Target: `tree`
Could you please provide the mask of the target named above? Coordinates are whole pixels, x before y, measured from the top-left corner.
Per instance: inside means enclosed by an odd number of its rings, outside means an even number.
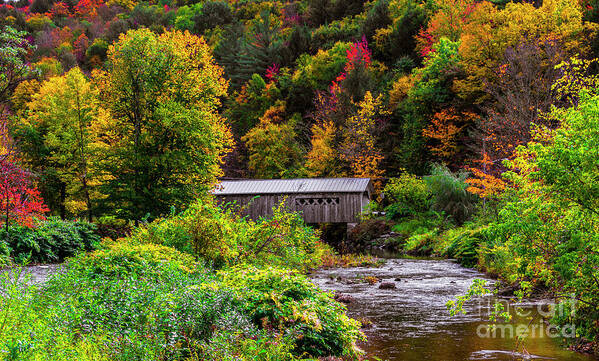
[[[340,171],[339,156],[335,146],[335,140],[337,132],[337,128],[332,121],[326,121],[320,124],[313,124],[312,129],[311,148],[306,157],[306,163],[305,168],[309,177],[333,177],[342,175],[342,171]]]
[[[479,154],[485,153],[494,161],[496,165],[500,165],[501,160],[511,157],[515,149],[520,145],[527,144],[531,139],[531,130],[536,124],[556,128],[555,119],[545,116],[550,110],[552,106],[559,106],[558,96],[553,85],[561,76],[562,70],[556,66],[561,63],[564,56],[562,43],[552,40],[531,40],[522,43],[515,47],[508,47],[503,57],[505,62],[496,70],[495,80],[489,79],[486,92],[492,96],[491,102],[485,106],[486,116],[481,118],[477,125],[477,139]]]
[[[104,5],[103,0],[80,0],[74,8],[74,11],[76,15],[82,18],[90,21],[95,19],[98,16],[97,12],[98,8]]]
[[[466,73],[464,78],[455,81],[454,87],[458,95],[469,102],[480,103],[489,98],[485,90],[489,84],[499,82],[496,71],[504,62],[504,56],[508,48],[517,48],[518,44],[522,43],[522,39],[528,39],[539,43],[554,42],[563,46],[563,53],[567,56],[577,54],[588,54],[591,41],[582,41],[594,35],[589,32],[592,28],[585,25],[582,20],[582,11],[577,2],[568,0],[544,0],[541,7],[536,7],[532,4],[511,2],[503,9],[498,9],[488,2],[480,2],[470,15],[468,23],[463,26],[460,42],[461,67]]]
[[[107,197],[105,206],[116,209],[123,217],[139,221],[145,214],[158,215],[166,213],[171,206],[182,208],[201,192],[207,191],[222,173],[220,166],[224,157],[232,143],[229,129],[215,109],[220,106],[219,98],[226,95],[227,83],[223,76],[223,70],[214,63],[209,47],[204,40],[186,32],[170,31],[158,36],[145,28],[124,33],[108,51],[106,69],[95,73],[102,97],[114,120],[109,130],[116,134],[109,141],[109,147],[102,167],[113,177],[103,184]]]
[[[464,129],[474,124],[474,120],[478,117],[475,113],[468,111],[461,112],[452,107],[435,113],[430,123],[423,131],[423,135],[433,142],[428,146],[432,154],[449,164],[454,164],[459,163],[460,158],[457,157],[464,142]]]
[[[283,37],[281,37],[280,24],[273,19],[268,12],[262,12],[259,18],[254,20],[250,33],[245,37],[240,49],[240,53],[236,54],[235,68],[229,72],[232,82],[237,85],[241,85],[251,78],[253,74],[264,75],[268,67],[273,63],[280,64],[284,64],[280,56],[284,47]]]
[[[343,72],[337,76],[330,88],[330,92],[338,98],[340,104],[346,108],[353,102],[357,102],[361,100],[367,91],[371,90],[372,86],[372,80],[368,69],[372,62],[372,55],[365,37],[358,42],[354,42],[346,52],[346,61]]]
[[[97,91],[83,73],[78,68],[74,68],[63,76],[51,78],[43,83],[39,91],[28,105],[30,110],[27,123],[38,131],[49,151],[45,164],[54,166],[53,170],[65,186],[65,197],[62,201],[71,214],[77,215],[81,212],[85,212],[89,221],[92,221],[94,205],[92,202],[102,196],[97,191],[97,187],[100,183],[100,175],[97,168],[99,124],[106,122],[109,116],[105,110],[100,107]],[[27,149],[22,150],[28,154]]]
[[[417,37],[419,51],[421,56],[425,57],[435,50],[434,45],[439,42],[441,38],[446,38],[455,42],[459,40],[462,34],[464,26],[468,23],[471,15],[477,6],[477,1],[473,0],[443,0],[436,3],[436,11],[430,20],[426,29],[422,29]]]
[[[19,83],[36,75],[36,72],[32,70],[26,62],[25,58],[34,47],[24,38],[26,32],[20,32],[11,27],[7,26],[0,33],[0,107],[6,107],[10,96],[12,92]]]
[[[353,176],[358,177],[378,178],[384,175],[380,165],[384,157],[376,145],[377,141],[375,134],[377,127],[377,122],[388,113],[382,107],[382,94],[374,98],[370,92],[366,92],[363,101],[359,102],[357,112],[347,120],[346,127],[343,131],[344,137],[341,147],[341,155],[342,159],[348,162]]]
[[[7,238],[10,224],[13,221],[24,226],[32,227],[34,219],[39,219],[44,217],[44,213],[48,211],[41,198],[39,192],[31,183],[31,174],[25,171],[13,163],[0,159],[0,211],[2,215],[3,224],[6,230]]]
[[[302,154],[301,150],[296,140],[296,133],[294,129],[295,120],[285,121],[284,116],[285,107],[284,103],[280,103],[267,110],[261,119],[258,125],[241,138],[248,148],[249,159],[248,164],[249,169],[256,178],[290,178],[296,176],[299,170]]]
[[[397,151],[400,165],[413,173],[420,174],[423,170],[421,165],[427,161],[429,157],[426,147],[426,141],[422,130],[427,128],[429,119],[432,119],[437,109],[449,102],[454,95],[451,90],[451,85],[460,57],[458,51],[459,43],[443,37],[435,47],[435,51],[425,60],[422,68],[413,69],[411,76],[412,80],[402,82],[410,86],[404,100],[399,103],[394,115],[399,118],[396,123],[400,128],[398,132],[401,136]]]
[[[576,326],[576,331],[591,340],[599,339],[596,324],[599,319],[598,307],[599,303],[599,234],[599,167],[599,97],[596,89],[582,89],[577,105],[553,109],[551,116],[561,120],[558,129],[539,128],[528,145],[518,147],[514,159],[505,163],[510,170],[503,175],[512,185],[501,214],[501,221],[491,224],[486,233],[513,257],[514,276],[527,281],[525,291],[531,291],[538,284],[549,286],[558,299],[576,299],[576,313],[562,320]]]
[[[583,90],[579,106],[554,110],[552,116],[563,120],[562,126],[553,131],[545,129],[534,133],[536,142],[529,145],[530,150],[534,152],[538,169],[535,173],[539,176],[552,191],[577,204],[587,213],[592,213],[599,216],[599,155],[599,96]],[[544,141],[550,139],[548,143]]]

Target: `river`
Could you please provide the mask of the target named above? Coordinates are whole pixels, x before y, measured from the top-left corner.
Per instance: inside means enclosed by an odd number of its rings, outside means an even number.
[[[562,345],[562,338],[554,335],[555,329],[549,328],[539,315],[545,311],[535,302],[508,308],[514,316],[510,324],[501,324],[494,331],[486,327],[488,323],[488,313],[491,303],[491,298],[480,298],[466,304],[467,315],[450,316],[445,306],[446,302],[464,294],[476,278],[486,278],[483,274],[463,267],[449,260],[411,259],[389,259],[383,267],[371,268],[364,267],[321,270],[312,275],[314,283],[325,290],[351,296],[348,306],[348,315],[359,319],[366,318],[372,322],[372,326],[364,329],[369,341],[361,346],[370,360],[409,361],[416,360],[420,361],[505,360],[527,359],[542,360],[588,361],[596,358],[566,350]],[[368,276],[375,276],[383,282],[393,282],[395,289],[379,289],[380,283],[372,285],[363,280]],[[518,353],[514,352],[518,342],[511,332],[517,332],[516,326],[528,330],[529,335],[518,348]]]

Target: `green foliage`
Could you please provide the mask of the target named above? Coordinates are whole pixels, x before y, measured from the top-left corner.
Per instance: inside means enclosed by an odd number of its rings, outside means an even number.
[[[57,218],[49,218],[48,220],[40,221],[35,228],[30,228],[16,225],[9,227],[7,237],[5,229],[0,230],[0,239],[8,240],[6,245],[10,252],[10,256],[15,259],[18,263],[28,260],[32,262],[47,263],[54,263],[59,262],[80,252],[88,251],[98,247],[100,240],[95,225],[86,222],[72,221],[64,221]]]
[[[425,60],[422,68],[417,68],[412,71],[412,77],[414,84],[408,92],[407,97],[400,105],[396,113],[402,120],[401,164],[409,170],[416,172],[427,159],[424,138],[422,132],[427,123],[427,116],[431,116],[438,105],[448,102],[452,95],[448,84],[451,79],[451,74],[461,58],[458,51],[460,42],[454,42],[443,37],[436,46],[434,53]]]
[[[458,224],[461,224],[470,218],[476,209],[477,197],[466,190],[469,186],[465,181],[467,177],[467,173],[460,173],[454,174],[446,166],[434,165],[431,174],[425,178],[427,184],[432,194],[432,209],[438,212],[441,212],[448,216]]]
[[[100,38],[96,38],[92,44],[88,47],[86,51],[86,55],[88,58],[97,57],[102,61],[106,59],[106,56],[108,49],[109,44],[104,40]]]
[[[0,104],[5,103],[11,93],[21,81],[32,75],[36,74],[25,61],[25,57],[28,52],[36,48],[30,44],[24,39],[26,32],[18,31],[11,27],[6,25],[0,33]]]
[[[293,351],[296,355],[324,356],[328,355],[345,356],[352,359],[358,357],[359,353],[354,343],[364,337],[359,330],[359,322],[344,316],[345,306],[333,301],[332,295],[323,293],[307,278],[292,271],[273,268],[260,269],[242,266],[218,273],[224,287],[233,289],[237,300],[253,322],[271,328],[284,330],[286,336],[293,336],[295,343]]]
[[[21,145],[29,167],[38,171],[42,178],[57,178],[55,182],[44,181],[43,196],[50,197],[59,195],[58,200],[62,215],[79,216],[85,214],[91,223],[93,211],[97,206],[96,201],[101,195],[98,191],[99,176],[98,161],[99,156],[98,134],[100,126],[108,119],[105,110],[101,107],[97,91],[79,68],[74,68],[62,76],[53,77],[43,83],[27,105],[30,110],[27,117],[14,125],[14,137]]]
[[[325,90],[330,84],[342,71],[345,65],[346,53],[350,49],[351,43],[341,42],[337,42],[329,50],[319,50],[315,55],[311,56],[307,54],[301,55],[297,61],[298,65],[297,69],[293,76],[293,81],[299,83],[305,83],[314,89]]]
[[[596,307],[598,290],[596,282],[599,259],[597,255],[599,217],[596,212],[597,206],[599,172],[596,168],[599,139],[598,124],[599,97],[582,91],[579,104],[566,109],[555,109],[550,116],[561,121],[561,126],[553,131],[539,128],[534,135],[535,140],[525,147],[519,147],[514,160],[506,163],[511,170],[503,175],[514,184],[503,196],[504,202],[497,221],[491,223],[483,232],[485,241],[479,251],[481,265],[509,282],[518,283],[528,295],[537,286],[547,286],[564,300],[570,293],[578,302],[576,316],[568,316],[560,321],[574,323],[577,327],[577,333],[589,340],[598,340],[597,327],[590,325],[599,318]]]
[[[473,267],[477,265],[479,257],[478,250],[480,245],[485,242],[484,233],[484,228],[476,227],[476,228],[466,225],[464,227],[455,229],[455,230],[446,232],[443,236],[446,240],[444,242],[448,245],[446,249],[441,252],[448,257],[457,259],[459,263],[467,267]]]
[[[191,273],[195,270],[196,264],[194,257],[180,252],[173,248],[154,244],[133,244],[129,242],[112,242],[103,244],[103,248],[70,260],[68,266],[70,271],[89,277],[116,279],[136,278],[141,276],[154,278],[163,276],[174,270]]]
[[[384,189],[383,192],[387,199],[391,204],[385,209],[390,218],[413,216],[427,211],[430,206],[430,201],[432,194],[425,180],[404,171],[400,177],[391,179]]]
[[[292,271],[270,268],[264,269],[242,266],[214,273],[195,262],[193,258],[167,246],[122,242],[108,243],[100,250],[73,258],[65,265],[65,269],[40,288],[28,285],[19,268],[0,274],[0,304],[6,305],[0,309],[0,344],[5,358],[23,360],[148,360],[240,360],[289,361],[320,356],[342,356],[357,360],[358,352],[354,342],[363,338],[358,322],[345,316],[345,307],[312,284],[309,279]]]
[[[10,263],[10,249],[7,243],[3,240],[1,240],[0,243],[0,268],[4,268],[6,266]]]
[[[260,123],[241,138],[248,148],[248,168],[254,177],[262,179],[285,178],[292,178],[301,173],[301,168],[302,152],[297,140],[297,135],[295,131],[296,119],[292,119],[288,121],[282,119],[285,104],[270,108],[260,120]]]
[[[104,125],[105,154],[102,164],[103,170],[111,176],[102,185],[106,191],[105,207],[116,210],[118,217],[139,221],[148,213],[154,216],[166,214],[171,206],[182,208],[200,193],[209,189],[221,172],[220,165],[231,144],[229,129],[215,109],[220,105],[220,97],[226,95],[227,83],[222,76],[222,69],[215,64],[209,47],[203,39],[186,32],[171,31],[158,36],[146,28],[125,33],[108,51],[107,71],[97,72],[95,79],[100,85],[100,91],[113,120]]]
[[[284,266],[290,268],[304,269],[317,266],[322,255],[331,251],[321,243],[315,231],[305,225],[299,214],[285,212],[283,203],[274,209],[272,217],[253,221],[238,216],[233,205],[218,206],[213,199],[207,198],[196,202],[181,214],[161,220],[157,220],[139,229],[131,236],[136,242],[162,244],[196,256],[213,266],[222,267],[244,262],[259,265]]]

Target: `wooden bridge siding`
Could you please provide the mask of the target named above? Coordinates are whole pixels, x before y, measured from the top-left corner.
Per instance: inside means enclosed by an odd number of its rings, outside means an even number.
[[[254,199],[256,195],[236,195],[218,196],[219,202],[235,202],[238,206],[245,207],[253,200],[252,204],[244,210],[243,214],[248,216],[252,219],[257,219],[261,216],[267,217],[272,216],[272,209],[277,206],[285,199],[286,208],[290,210],[302,212],[305,222],[310,223],[353,223],[358,221],[358,216],[368,200],[360,193],[310,193],[308,194],[294,194],[282,195],[266,194]],[[339,204],[335,205],[331,204],[315,205],[296,205],[295,200],[302,198],[316,199],[319,198],[339,198]]]

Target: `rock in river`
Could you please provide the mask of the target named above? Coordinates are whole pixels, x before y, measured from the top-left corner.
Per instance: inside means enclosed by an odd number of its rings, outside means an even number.
[[[395,289],[396,287],[395,283],[393,282],[382,282],[379,286],[378,288],[381,289]]]

